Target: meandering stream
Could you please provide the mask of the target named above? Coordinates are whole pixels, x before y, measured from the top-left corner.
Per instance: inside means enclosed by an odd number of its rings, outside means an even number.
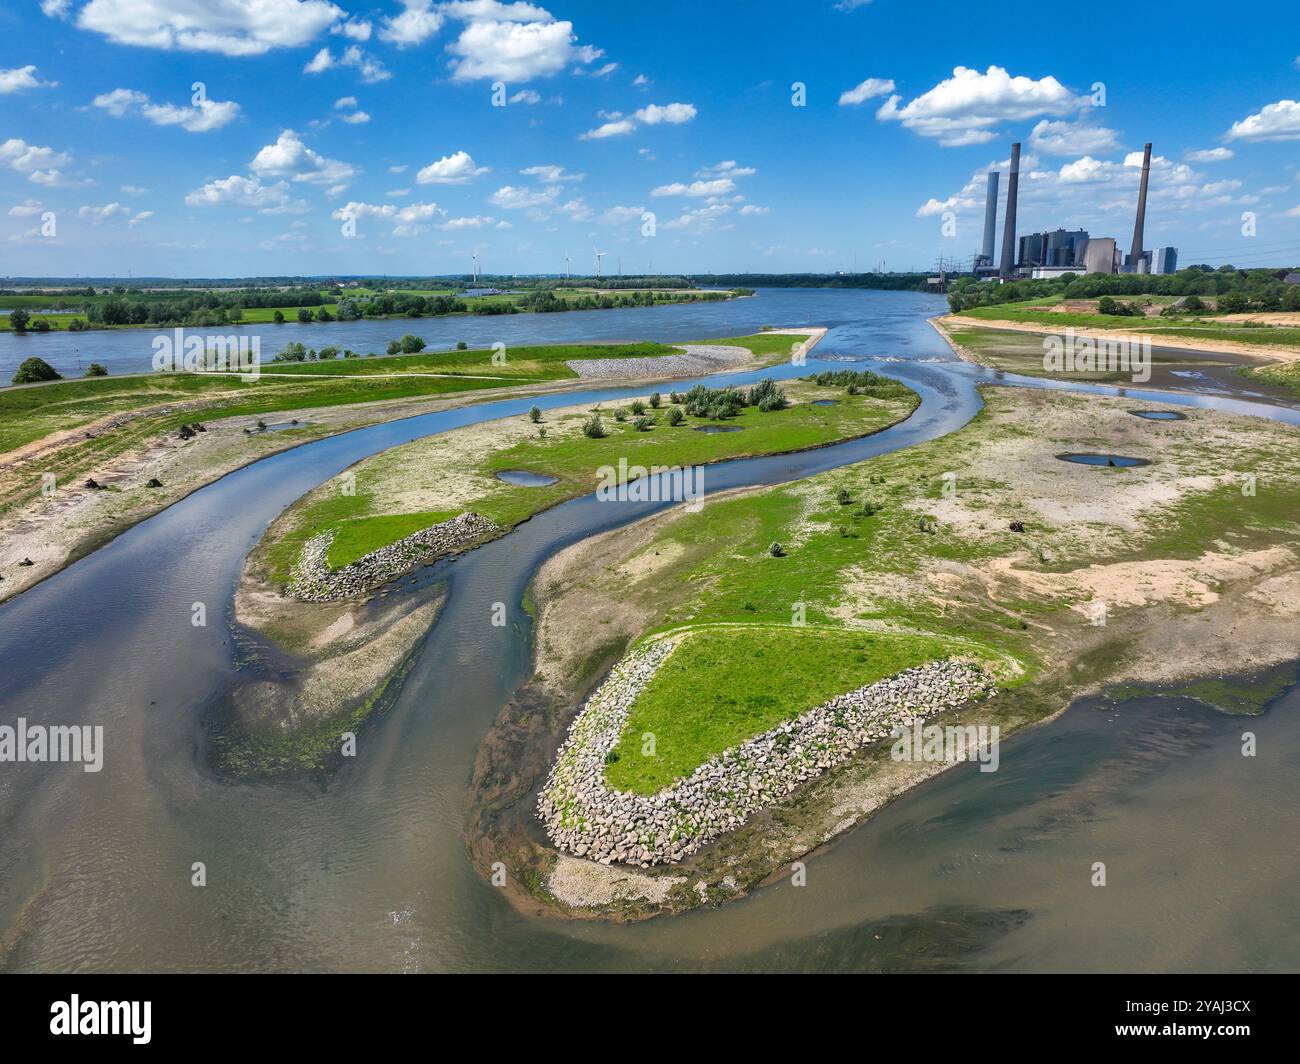
[[[657,504],[579,499],[541,514],[504,538],[427,573],[447,583],[449,598],[396,702],[329,785],[232,785],[207,776],[197,755],[199,710],[235,678],[229,612],[242,560],[270,520],[294,498],[362,457],[404,441],[486,419],[630,394],[617,388],[498,402],[358,430],[280,453],[233,473],[152,518],[0,609],[0,721],[104,725],[105,769],[90,774],[73,765],[0,764],[0,967],[10,970],[526,970],[865,969],[1294,968],[1300,960],[1294,905],[1300,695],[1293,693],[1252,724],[1261,756],[1239,756],[1241,722],[1189,704],[1080,702],[1056,722],[1005,742],[998,773],[952,770],[904,798],[810,862],[807,887],[775,886],[733,905],[628,927],[524,918],[470,867],[460,830],[472,758],[497,713],[531,672],[529,619],[516,605],[536,567],[559,548],[657,509]],[[924,295],[799,291],[762,295],[763,322],[833,326],[808,367],[730,375],[735,382],[812,372],[843,356],[906,380],[924,400],[909,420],[876,436],[801,454],[725,462],[706,470],[705,491],[789,480],[936,437],[962,426],[978,409],[977,383],[999,376],[955,360],[924,319],[942,306]],[[1137,401],[1170,401],[1250,412],[1300,425],[1300,410],[1229,395],[1126,390]],[[1087,883],[1094,854],[1107,858],[1112,885],[1100,892]],[[510,626],[489,624],[493,602],[512,606]],[[189,625],[193,603],[207,605],[208,627]],[[190,886],[193,862],[206,865],[207,887]],[[1045,382],[1002,377],[1003,382],[1042,388]]]

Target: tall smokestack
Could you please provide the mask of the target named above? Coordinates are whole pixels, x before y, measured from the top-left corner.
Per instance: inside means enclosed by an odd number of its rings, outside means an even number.
[[[1129,259],[1129,263],[1135,266],[1139,262],[1143,252],[1144,236],[1144,224],[1152,147],[1151,142],[1144,145],[1144,153],[1140,183],[1140,187],[1134,231],[1132,248]]]
[[[995,171],[988,174],[987,185],[986,213],[985,218],[982,251],[982,257],[987,263],[992,264],[995,247],[997,203],[999,180],[999,173]]]
[[[1021,146],[1019,142],[1012,144],[1007,191],[1007,203],[1005,215],[1001,260],[999,273],[1003,277],[1011,277],[1014,272],[1016,253],[1016,216],[1020,151]]]

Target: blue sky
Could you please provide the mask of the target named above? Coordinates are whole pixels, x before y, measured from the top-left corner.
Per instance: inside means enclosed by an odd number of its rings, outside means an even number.
[[[604,270],[629,272],[810,271],[929,267],[941,256],[968,261],[981,239],[984,173],[1006,160],[1012,139],[1024,142],[1019,230],[1079,226],[1129,242],[1142,142],[1156,145],[1146,244],[1179,246],[1182,263],[1300,264],[1300,32],[1282,9],[1225,25],[1180,3],[1145,3],[1135,45],[1133,5],[1099,1],[1078,12],[1042,4],[909,3],[903,0],[625,4],[313,0],[10,0],[0,16],[0,275],[202,275],[467,272],[476,251],[484,271],[530,273],[593,270],[593,250],[607,251]]]

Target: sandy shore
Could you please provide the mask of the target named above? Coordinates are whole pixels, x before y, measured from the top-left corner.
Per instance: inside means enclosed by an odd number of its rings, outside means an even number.
[[[1092,329],[1070,326],[1076,336],[1107,340],[1128,339],[1149,340],[1153,347],[1248,356],[1268,361],[1289,362],[1300,360],[1300,352],[1291,347],[1244,343],[1144,332],[1139,324],[1132,329]],[[1044,324],[970,318],[959,314],[951,314],[929,319],[942,332],[948,327],[1004,330],[1043,335],[1051,335],[1061,331]],[[979,361],[965,352],[959,352],[970,361]]]

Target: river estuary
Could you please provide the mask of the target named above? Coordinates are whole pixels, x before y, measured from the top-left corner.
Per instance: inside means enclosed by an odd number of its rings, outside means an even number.
[[[1300,814],[1300,691],[1293,691],[1248,725],[1258,735],[1258,757],[1240,757],[1241,721],[1191,702],[1081,700],[1054,722],[1006,740],[996,774],[959,766],[903,797],[809,862],[806,887],[778,884],[730,906],[629,926],[523,917],[471,868],[461,832],[472,759],[498,712],[531,673],[530,622],[518,603],[536,567],[560,548],[653,511],[658,505],[577,500],[540,515],[504,538],[427,572],[448,586],[447,602],[392,708],[362,736],[362,751],[323,787],[311,784],[229,784],[203,769],[199,715],[237,676],[229,614],[241,563],[270,520],[297,496],[368,454],[436,431],[528,410],[533,400],[504,400],[361,429],[266,458],[204,488],[0,608],[0,722],[104,725],[104,771],[90,774],[73,765],[0,765],[0,970],[211,971],[1172,970],[1295,969],[1300,963],[1295,825]],[[980,408],[975,386],[998,375],[956,360],[925,319],[944,307],[936,296],[784,289],[733,303],[649,309],[645,321],[593,326],[606,311],[509,318],[531,341],[604,338],[689,339],[745,333],[762,324],[831,326],[808,366],[732,375],[728,381],[795,375],[852,362],[905,379],[924,400],[911,419],[873,437],[802,454],[728,462],[707,469],[706,490],[790,480],[955,431]],[[1129,396],[1258,413],[1300,426],[1300,412],[1221,375],[1195,392],[1128,391]],[[543,408],[630,394],[616,388],[539,398]],[[1091,888],[1088,866],[1105,858],[1110,886]],[[513,607],[507,628],[487,623],[496,601]],[[192,603],[206,603],[208,627],[189,626]],[[207,887],[190,886],[192,863],[206,864]],[[341,324],[326,326],[333,342],[349,346]],[[1007,383],[1042,388],[1044,382],[1001,377]]]

